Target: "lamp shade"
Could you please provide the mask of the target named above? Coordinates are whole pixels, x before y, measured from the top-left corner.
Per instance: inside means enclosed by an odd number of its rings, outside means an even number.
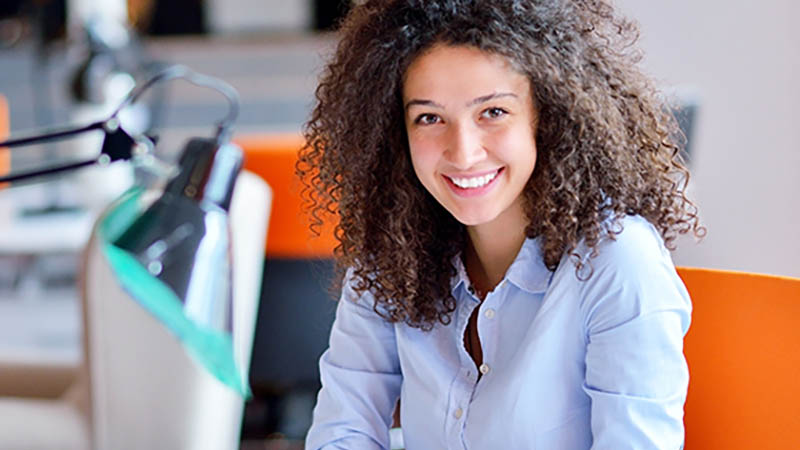
[[[177,336],[191,355],[221,381],[245,396],[249,395],[246,375],[234,362],[232,336],[231,245],[228,211],[236,178],[242,163],[242,151],[233,144],[220,145],[215,140],[193,139],[186,146],[178,163],[179,171],[166,185],[163,192],[134,188],[125,193],[114,205],[101,223],[101,236],[104,242],[104,252],[119,282],[130,295]]]

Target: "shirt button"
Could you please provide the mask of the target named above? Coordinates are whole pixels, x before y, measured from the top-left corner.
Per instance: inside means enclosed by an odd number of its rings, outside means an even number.
[[[463,410],[460,408],[459,408],[455,410],[454,415],[456,419],[460,419],[461,418],[463,414]]]
[[[484,316],[488,319],[490,319],[494,318],[495,314],[495,312],[493,309],[489,308],[484,312]]]
[[[502,289],[503,288],[507,287],[508,283],[508,281],[506,280],[504,280],[501,285]]]
[[[490,371],[490,367],[486,364],[484,362],[479,368],[480,372],[484,375],[485,375]]]
[[[469,293],[473,295],[475,295],[475,289],[471,286],[469,286],[468,289]]]

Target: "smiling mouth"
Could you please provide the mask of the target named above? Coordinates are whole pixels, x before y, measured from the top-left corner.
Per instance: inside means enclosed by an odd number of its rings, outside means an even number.
[[[456,186],[462,189],[476,189],[484,187],[493,181],[501,172],[504,168],[500,168],[494,172],[480,176],[463,178],[459,177],[451,177],[446,175],[444,176]]]

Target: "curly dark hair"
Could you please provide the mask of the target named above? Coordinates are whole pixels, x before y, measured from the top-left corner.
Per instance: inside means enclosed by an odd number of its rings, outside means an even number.
[[[528,218],[527,237],[540,236],[545,265],[553,271],[566,253],[579,271],[585,263],[575,250],[582,240],[594,255],[600,239],[620,233],[620,219],[626,215],[641,215],[658,228],[669,248],[679,233],[702,234],[695,205],[683,194],[689,177],[679,154],[682,136],[664,99],[637,66],[641,57],[633,46],[638,37],[637,27],[602,0],[369,0],[352,10],[341,25],[341,39],[317,86],[316,105],[304,130],[308,145],[301,151],[297,168],[316,229],[328,218],[338,219],[336,257],[340,274],[351,268],[354,290],[372,292],[376,300],[375,310],[387,320],[429,330],[437,321],[447,325],[457,303],[450,292],[451,278],[457,274],[452,260],[466,247],[466,230],[424,188],[412,169],[404,120],[402,86],[407,68],[415,58],[435,44],[473,47],[505,57],[515,69],[529,78],[538,115],[536,135],[537,163],[524,192]]]

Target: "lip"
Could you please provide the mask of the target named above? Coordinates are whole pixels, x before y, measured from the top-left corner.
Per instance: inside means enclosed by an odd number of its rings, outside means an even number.
[[[475,197],[483,195],[489,191],[494,187],[505,171],[505,167],[502,167],[498,169],[483,172],[479,172],[472,174],[460,174],[453,177],[458,178],[469,178],[487,175],[495,172],[498,174],[490,182],[483,186],[478,188],[462,188],[453,183],[449,175],[442,175],[446,183],[455,194],[460,197]]]
[[[446,173],[442,175],[451,178],[473,178],[495,173],[505,168],[503,167],[497,168],[480,172],[466,173]]]

